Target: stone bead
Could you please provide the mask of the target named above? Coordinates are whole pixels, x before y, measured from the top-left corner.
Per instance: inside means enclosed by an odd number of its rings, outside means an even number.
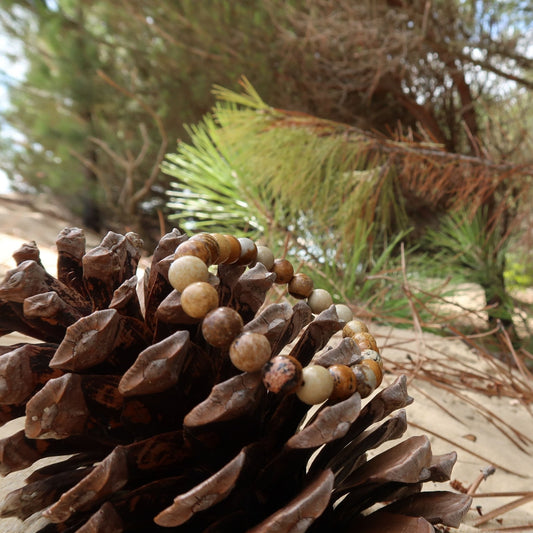
[[[230,255],[231,250],[231,246],[226,236],[218,233],[214,233],[210,235],[217,241],[219,248],[218,263],[226,263]]]
[[[229,346],[241,332],[243,327],[243,320],[237,311],[229,307],[218,307],[207,314],[202,323],[202,333],[206,341],[211,345],[215,347],[221,348]]]
[[[189,240],[202,242],[208,249],[210,253],[210,263],[215,264],[219,262],[219,246],[217,241],[211,234],[205,233],[200,233],[192,236]]]
[[[257,249],[256,245],[254,241],[248,238],[239,238],[238,240],[240,244],[241,250],[240,256],[236,264],[243,265],[251,265],[255,263],[257,256]]]
[[[287,394],[295,391],[302,384],[302,366],[298,360],[291,356],[284,356],[278,355],[266,363],[263,368],[263,384],[268,391],[275,393],[282,393]]]
[[[356,343],[361,350],[369,349],[373,350],[378,351],[377,344],[374,337],[368,332],[361,332],[356,334],[351,336],[351,337]]]
[[[333,299],[329,292],[323,289],[314,289],[311,293],[309,297],[307,302],[311,310],[314,314],[318,314],[327,309],[333,304]]]
[[[331,401],[341,401],[347,399],[357,391],[357,383],[355,375],[349,366],[340,364],[336,364],[329,367],[328,368],[329,373],[333,376],[333,390],[330,396]]]
[[[297,389],[296,393],[300,400],[309,405],[314,405],[319,404],[327,400],[330,396],[334,387],[334,378],[326,368],[318,365],[310,365],[302,369],[302,385]]]
[[[218,294],[215,288],[208,283],[204,282],[196,282],[187,286],[183,291],[181,295],[181,304],[184,312],[191,317],[196,318],[202,318],[206,316],[208,312],[218,307]]]
[[[185,256],[182,256],[173,261],[170,266],[168,272],[168,278],[169,282],[174,289],[181,292],[190,284],[196,282],[207,282],[209,273],[207,266],[203,260],[196,256],[189,255]]]
[[[224,235],[228,242],[230,246],[230,253],[228,258],[225,263],[228,264],[232,264],[236,263],[239,259],[241,255],[241,246],[239,240],[235,237],[231,235]]]
[[[209,249],[203,241],[189,239],[178,246],[174,254],[174,259],[184,256],[195,256],[199,258],[208,266],[211,264],[211,253]]]
[[[347,323],[350,322],[353,318],[353,314],[351,310],[347,305],[343,304],[336,304],[335,307],[337,314],[338,318],[343,321]]]
[[[375,350],[370,349],[366,349],[361,351],[361,355],[362,359],[370,359],[375,361],[379,364],[382,369],[383,367],[383,361],[381,356],[379,352]]]
[[[356,378],[357,388],[357,392],[360,394],[361,398],[365,398],[371,394],[376,387],[372,387],[372,383],[369,382],[367,374],[371,373],[368,368],[361,365],[355,365],[352,370]]]
[[[268,247],[259,245],[257,248],[257,257],[256,261],[263,264],[268,271],[272,270],[274,263],[275,258],[272,252]]]
[[[291,263],[286,259],[276,259],[272,268],[272,270],[276,275],[275,284],[284,284],[289,283],[294,275],[294,269]]]
[[[375,381],[376,383],[374,388],[377,388],[381,384],[383,377],[383,373],[382,368],[378,362],[372,359],[364,359],[361,363],[364,371],[366,367],[371,370],[375,377]]]
[[[302,273],[296,273],[288,284],[288,291],[290,295],[296,298],[301,299],[307,298],[313,290],[313,282],[311,278],[307,275]]]
[[[269,361],[271,354],[271,347],[269,341],[264,335],[250,332],[246,332],[236,338],[230,346],[229,355],[234,366],[238,369],[245,372],[255,372],[261,370],[265,364]]]
[[[359,320],[355,319],[347,322],[342,331],[343,337],[351,337],[359,333],[368,332],[368,329],[365,323]]]

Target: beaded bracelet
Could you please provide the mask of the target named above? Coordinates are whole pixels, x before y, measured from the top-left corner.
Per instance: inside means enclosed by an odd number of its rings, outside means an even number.
[[[202,335],[207,343],[218,348],[229,348],[229,356],[233,365],[244,373],[262,371],[263,382],[268,391],[275,393],[294,393],[307,405],[319,404],[329,399],[334,402],[346,399],[357,391],[362,397],[366,397],[380,385],[383,375],[383,363],[375,340],[363,322],[355,319],[349,307],[343,304],[335,304],[337,315],[345,324],[341,335],[352,339],[361,352],[361,362],[352,366],[334,364],[327,368],[312,363],[303,368],[298,360],[288,355],[278,355],[272,358],[270,342],[263,334],[243,331],[243,321],[238,312],[229,307],[219,307],[218,291],[209,283],[209,266],[216,264],[234,264],[244,266],[252,266],[259,262],[276,275],[275,284],[288,284],[288,293],[298,299],[307,299],[307,303],[314,314],[318,314],[333,305],[333,300],[328,290],[314,289],[312,279],[304,273],[295,273],[292,264],[286,259],[275,259],[271,250],[264,246],[257,246],[250,238],[237,238],[230,235],[201,233],[193,236],[178,246],[168,272],[168,279],[173,288],[181,293],[181,304],[184,312],[192,318],[203,319],[201,327]]]

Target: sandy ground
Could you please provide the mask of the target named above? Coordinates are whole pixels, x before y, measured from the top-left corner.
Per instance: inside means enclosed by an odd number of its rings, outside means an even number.
[[[510,373],[502,366],[487,360],[480,352],[469,348],[463,341],[455,338],[445,338],[425,333],[418,334],[411,329],[395,329],[383,326],[371,325],[389,370],[385,377],[386,382],[391,383],[399,373],[405,372],[411,377],[408,389],[415,402],[407,408],[408,435],[426,434],[430,439],[434,453],[439,454],[455,450],[459,456],[452,475],[454,485],[467,487],[474,482],[482,470],[493,464],[496,472],[481,483],[477,493],[516,493],[509,496],[475,497],[473,506],[459,532],[481,531],[533,531],[533,407],[512,392],[520,389],[523,379],[518,372]],[[0,275],[14,266],[10,254],[29,238],[35,240],[40,247],[43,264],[54,275],[55,263],[54,245],[56,236],[63,227],[77,225],[70,221],[0,197]],[[0,533],[35,532],[44,522],[35,515],[24,524],[14,518],[0,519]],[[482,514],[486,515],[500,506],[520,499],[519,493],[529,493],[529,501],[483,524],[478,524]],[[0,502],[9,491],[22,486],[29,470],[7,475],[0,483]],[[0,438],[22,427],[19,419],[0,428]],[[14,336],[0,338],[2,345],[17,342]],[[91,246],[97,243],[97,236],[91,235],[88,239]],[[435,484],[435,491],[450,487],[446,484]],[[473,390],[476,386],[486,392]]]

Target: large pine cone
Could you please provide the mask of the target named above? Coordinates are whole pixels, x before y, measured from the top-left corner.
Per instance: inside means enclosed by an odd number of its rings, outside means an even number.
[[[470,497],[449,492],[421,492],[424,482],[448,480],[456,455],[433,456],[426,436],[408,438],[378,454],[375,450],[384,442],[401,437],[406,428],[405,408],[410,402],[404,376],[363,403],[358,392],[338,403],[326,402],[317,409],[305,405],[296,396],[267,393],[259,372],[240,373],[229,363],[227,350],[207,345],[196,321],[182,311],[179,297],[166,278],[175,248],[188,237],[175,230],[162,238],[145,273],[141,302],[138,297],[136,272],[142,244],[136,235],[109,233],[98,247],[86,253],[83,231],[69,227],[58,236],[58,279],[44,272],[35,243],[25,245],[13,255],[19,266],[9,272],[0,287],[0,333],[22,332],[43,342],[2,347],[0,361],[0,398],[2,422],[25,415],[25,430],[0,441],[0,470],[2,474],[26,468],[42,457],[65,456],[59,462],[34,470],[24,487],[9,494],[1,505],[1,516],[27,517],[40,510],[50,522],[41,532],[149,532],[154,531],[205,532],[396,531],[434,531],[432,524],[457,526],[470,505]],[[223,264],[209,280],[218,290],[220,305],[230,306],[242,315],[245,330],[265,334],[276,356],[292,342],[291,354],[302,362],[353,364],[357,357],[343,340],[328,346],[331,336],[344,326],[333,306],[315,317],[305,302],[262,305],[275,277],[260,263],[251,268]]]

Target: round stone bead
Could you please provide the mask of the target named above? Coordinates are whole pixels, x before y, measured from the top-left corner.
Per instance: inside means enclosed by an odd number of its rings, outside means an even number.
[[[307,275],[302,273],[296,273],[290,281],[288,285],[288,290],[289,294],[296,298],[301,299],[307,298],[313,290],[313,282],[311,278]]]
[[[238,369],[245,372],[253,372],[261,370],[265,364],[269,361],[271,354],[271,347],[269,341],[264,335],[250,332],[246,332],[236,338],[230,346],[229,355],[234,366]]]
[[[378,351],[377,344],[374,337],[368,332],[361,332],[351,336],[351,338],[355,341],[358,346],[360,350],[370,349],[373,350]]]
[[[257,257],[256,261],[263,264],[268,271],[272,270],[274,263],[275,258],[272,252],[268,247],[259,245],[257,248]]]
[[[343,321],[347,323],[350,322],[353,318],[353,314],[351,310],[347,305],[343,304],[336,304],[335,307],[337,314],[338,318]]]
[[[364,349],[366,350],[361,350],[361,355],[362,359],[368,359],[376,361],[380,366],[382,369],[383,367],[383,361],[381,356],[379,352],[375,350],[369,349]]]
[[[371,370],[375,377],[375,389],[381,384],[383,377],[383,373],[382,368],[378,362],[372,359],[363,359],[361,365],[366,373],[365,367]]]
[[[231,235],[224,235],[228,242],[230,246],[230,253],[225,263],[228,264],[232,264],[236,263],[239,259],[241,255],[241,246],[239,240],[235,237]]]
[[[219,247],[218,243],[214,237],[210,234],[206,233],[200,233],[192,236],[189,240],[202,242],[208,249],[210,253],[210,264],[215,264],[219,262]]]
[[[241,332],[243,327],[243,321],[239,313],[229,307],[218,307],[207,314],[202,323],[202,333],[206,341],[211,345],[215,347],[221,348],[229,346]]]
[[[343,337],[351,337],[359,333],[368,332],[368,329],[365,323],[356,319],[354,319],[347,322],[342,331]]]
[[[272,268],[272,270],[276,275],[275,284],[284,284],[289,283],[294,275],[294,269],[291,263],[286,259],[276,259]]]
[[[302,384],[302,366],[298,360],[291,356],[284,356],[278,355],[266,363],[263,368],[263,384],[268,391],[275,393],[282,393],[287,394],[295,391]]]
[[[302,369],[302,385],[297,389],[296,393],[300,400],[309,405],[319,404],[327,400],[330,396],[334,387],[334,378],[326,368],[318,365],[310,365]]]
[[[311,310],[314,314],[318,314],[325,310],[329,308],[333,303],[332,297],[329,292],[323,289],[314,289],[311,293],[309,297],[307,302]]]
[[[226,236],[218,233],[214,233],[210,235],[217,241],[219,248],[218,263],[226,263],[230,255],[231,250],[231,246]]]
[[[190,256],[182,256],[173,261],[170,266],[168,272],[168,280],[172,287],[181,293],[189,284],[196,282],[207,282],[209,273],[207,266],[203,260],[196,256],[188,255]]]
[[[331,401],[341,401],[347,399],[357,391],[357,384],[355,375],[349,366],[340,364],[331,365],[331,366],[327,369],[333,378],[333,390],[330,396]]]
[[[181,304],[184,312],[191,317],[196,318],[202,318],[206,316],[208,312],[218,307],[218,294],[215,288],[206,282],[195,282],[186,287],[181,294]]]
[[[178,246],[174,254],[174,259],[184,256],[195,256],[199,258],[208,266],[211,264],[211,253],[209,249],[203,241],[197,240],[193,240],[189,239]]]
[[[238,240],[240,244],[241,250],[240,256],[236,264],[243,265],[250,265],[255,263],[257,256],[257,249],[256,245],[254,241],[248,238],[239,238]]]
[[[370,395],[375,388],[372,385],[368,378],[369,371],[368,367],[364,367],[361,365],[355,365],[352,370],[356,378],[356,382],[357,392],[360,394],[361,398],[365,398]]]

